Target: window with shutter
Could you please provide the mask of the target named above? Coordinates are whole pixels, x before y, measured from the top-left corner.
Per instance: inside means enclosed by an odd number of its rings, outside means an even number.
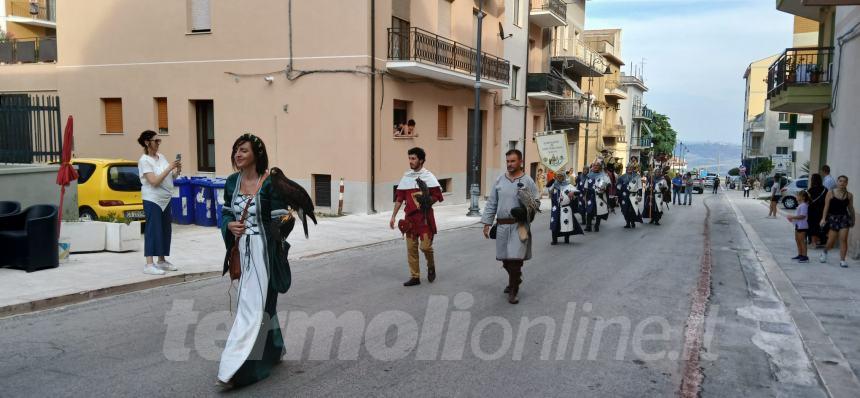
[[[102,98],[103,108],[104,108],[105,126],[105,132],[111,134],[120,134],[124,132],[123,129],[122,100],[121,98]]]
[[[159,134],[168,134],[168,120],[167,99],[162,97],[160,98],[155,98],[156,105],[157,121],[157,128]]]
[[[189,0],[189,17],[190,31],[193,33],[211,32],[211,15],[210,0]]]
[[[331,207],[331,175],[321,175],[313,174],[313,185],[315,206],[322,207]]]
[[[438,108],[438,129],[437,138],[451,138],[450,131],[450,127],[451,107],[447,106],[443,106],[439,105]]]

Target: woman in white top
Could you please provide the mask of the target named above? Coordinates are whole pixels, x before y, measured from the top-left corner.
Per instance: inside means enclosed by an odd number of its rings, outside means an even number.
[[[776,218],[777,214],[777,206],[781,199],[781,190],[783,186],[782,181],[782,175],[778,173],[774,175],[773,182],[771,189],[770,207],[769,208],[768,218]]]
[[[172,219],[170,205],[174,187],[173,180],[178,177],[181,171],[181,163],[178,159],[170,163],[158,150],[161,140],[154,131],[148,130],[141,133],[137,142],[143,147],[144,153],[140,158],[138,164],[139,174],[142,186],[141,190],[146,221],[144,236],[144,254],[146,258],[146,263],[143,272],[147,274],[162,275],[169,271],[176,271],[176,267],[164,258],[169,255],[170,249]],[[153,256],[158,256],[158,263],[153,263]]]

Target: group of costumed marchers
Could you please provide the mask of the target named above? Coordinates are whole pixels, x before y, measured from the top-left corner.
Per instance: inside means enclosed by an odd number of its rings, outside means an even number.
[[[665,167],[659,164],[654,166],[650,172],[646,171],[643,178],[637,157],[631,157],[623,175],[620,161],[616,158],[598,157],[586,172],[579,175],[573,183],[569,181],[570,176],[563,172],[556,173],[552,179],[547,182],[547,191],[552,205],[551,209],[550,228],[552,235],[552,245],[558,244],[558,238],[564,238],[564,243],[569,243],[570,236],[583,234],[587,232],[599,232],[601,221],[608,219],[610,213],[614,214],[618,208],[625,221],[624,229],[635,229],[637,223],[643,223],[646,218],[650,224],[659,225],[663,214],[662,206],[667,206],[671,200]],[[581,222],[576,219],[575,214],[581,215]],[[585,224],[584,230],[581,224]]]

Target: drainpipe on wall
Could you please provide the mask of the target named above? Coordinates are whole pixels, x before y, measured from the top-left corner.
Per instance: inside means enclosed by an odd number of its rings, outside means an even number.
[[[375,93],[376,95],[375,85],[376,74],[375,61],[375,0],[370,0],[370,30],[371,52],[371,74],[370,105],[369,113],[370,119],[370,199],[369,214],[376,214],[375,203],[375,159],[376,155],[375,146]]]
[[[525,94],[523,97],[524,102],[523,115],[523,131],[522,135],[523,139],[523,145],[522,149],[523,159],[523,168],[526,164],[525,160],[526,158],[527,137],[528,113],[528,109],[529,101],[526,90]],[[526,37],[525,44],[526,53],[525,64],[525,76],[527,77],[528,73],[529,61],[529,42],[528,27],[525,30]],[[527,7],[528,5],[527,14],[531,9],[531,1],[528,1]]]

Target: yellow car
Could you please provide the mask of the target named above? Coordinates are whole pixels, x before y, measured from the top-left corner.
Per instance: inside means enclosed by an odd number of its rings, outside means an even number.
[[[137,161],[117,159],[74,158],[71,163],[77,166],[79,175],[78,182],[78,202],[80,217],[85,219],[96,220],[100,218],[123,218],[129,220],[141,220],[145,219],[141,194],[141,183],[139,178]]]

